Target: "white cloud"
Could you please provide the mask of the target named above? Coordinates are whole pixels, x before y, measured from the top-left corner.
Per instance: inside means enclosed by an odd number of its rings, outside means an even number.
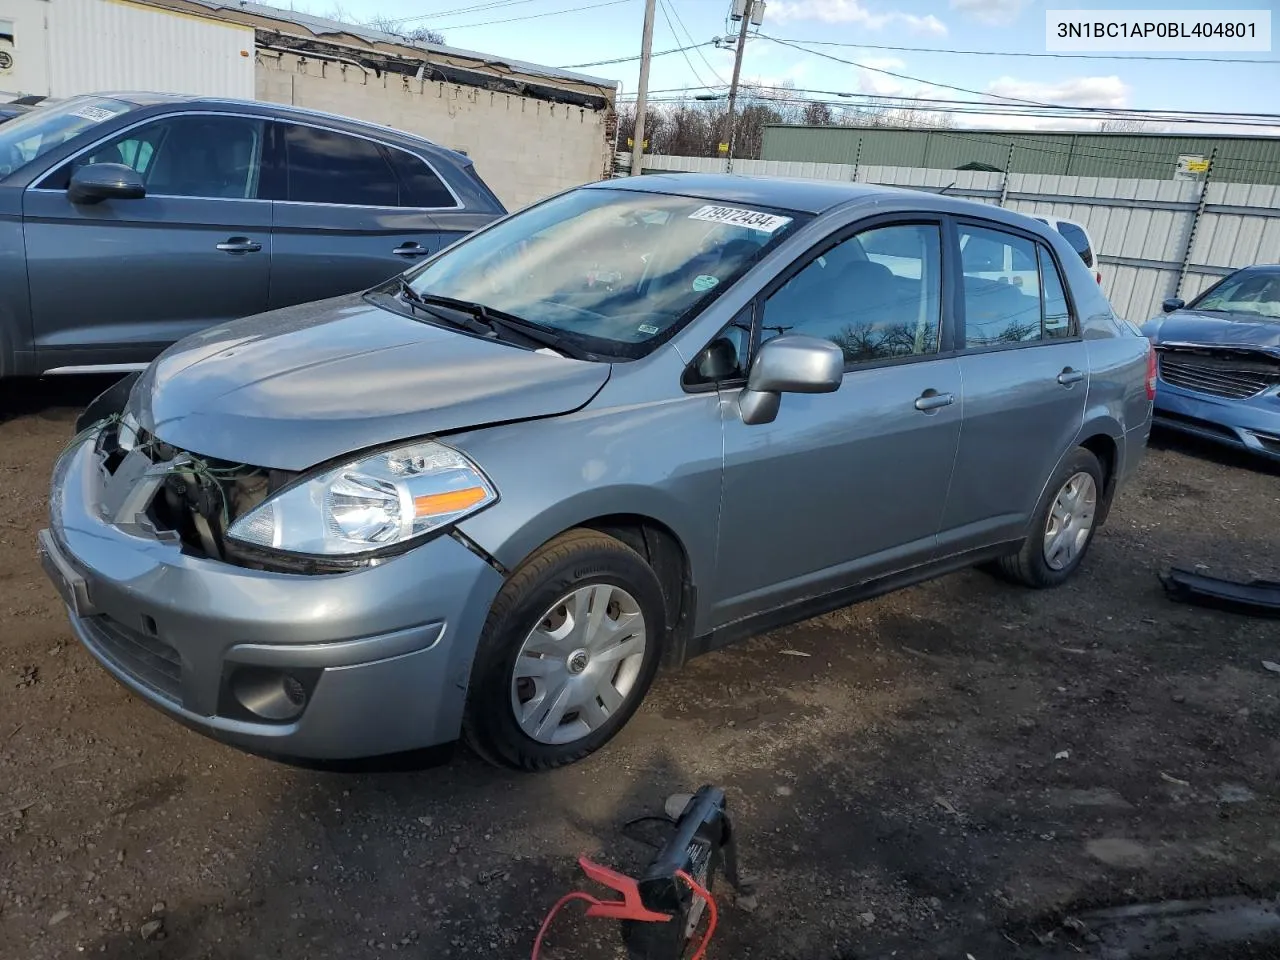
[[[950,0],[950,8],[990,25],[1007,25],[1017,20],[1027,0]]]
[[[783,88],[800,86],[811,72],[811,65],[807,62],[800,62],[787,67],[783,72],[742,78],[743,85],[769,88]]]
[[[891,57],[859,57],[857,63],[857,88],[859,92],[881,96],[898,96],[911,95],[911,87],[901,79],[877,72],[879,70],[900,71],[905,65],[904,61]]]
[[[874,12],[866,8],[860,0],[777,0],[768,8],[767,18],[780,22],[795,20],[808,20],[829,23],[855,23],[872,30],[879,30],[891,24],[901,24],[916,33],[943,37],[948,32],[945,24],[932,14],[922,16],[894,11],[890,12]]]
[[[1019,80],[1011,77],[1002,77],[987,84],[985,89],[988,94],[1017,99],[1003,102],[1015,106],[1020,101],[1032,101],[1070,106],[1122,109],[1128,106],[1130,89],[1118,76],[1083,76],[1051,83]],[[1032,131],[1097,131],[1100,121],[1106,119],[1105,114],[1094,117],[1061,117],[1052,112],[1035,113],[1027,106],[1029,112],[1017,115],[976,113],[953,115],[957,126],[963,128],[990,128]]]
[[[986,92],[995,96],[1017,100],[1115,109],[1127,106],[1130,88],[1117,76],[1076,77],[1053,83],[1020,80],[1004,76],[991,82],[986,86]]]

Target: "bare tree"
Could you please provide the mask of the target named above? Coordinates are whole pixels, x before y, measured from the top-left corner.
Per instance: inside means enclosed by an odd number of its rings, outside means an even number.
[[[358,20],[339,2],[333,6],[326,18],[340,22],[361,24],[410,42],[417,42],[441,45],[445,43],[444,34],[426,27],[417,27],[406,29],[400,21],[385,14],[377,14],[363,21]]]
[[[1148,128],[1145,121],[1135,118],[1114,118],[1101,121],[1098,126],[1099,132],[1123,133],[1141,132]]]
[[[804,106],[802,121],[806,126],[828,126],[834,124],[834,116],[830,106],[825,103],[813,101]]]

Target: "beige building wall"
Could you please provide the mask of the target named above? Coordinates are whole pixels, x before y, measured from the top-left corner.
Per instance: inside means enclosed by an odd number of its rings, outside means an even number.
[[[328,112],[404,130],[450,148],[467,152],[478,172],[511,211],[566,188],[601,179],[612,160],[612,143],[606,139],[607,110],[592,110],[476,88],[383,73],[382,77],[358,64],[329,61],[259,49],[256,61],[256,94],[258,99]]]

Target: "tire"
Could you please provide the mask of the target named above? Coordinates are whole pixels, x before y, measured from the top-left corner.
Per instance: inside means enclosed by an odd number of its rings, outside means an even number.
[[[643,557],[620,541],[597,531],[581,529],[567,532],[547,543],[513,573],[497,596],[482,631],[472,669],[462,735],[473,751],[492,764],[528,771],[552,769],[582,759],[608,742],[630,719],[648,691],[658,667],[666,631],[664,599],[659,580]],[[602,609],[601,617],[585,616]],[[600,625],[592,634],[592,621]]]
[[[1034,589],[1055,588],[1070,579],[1082,562],[1097,530],[1105,488],[1105,479],[1101,465],[1093,453],[1082,447],[1074,450],[1062,463],[1047,486],[1044,497],[1035,514],[1029,535],[1017,554],[1000,558],[996,563],[999,574],[1009,581]],[[1069,497],[1068,485],[1075,483],[1079,506],[1064,514],[1074,523],[1068,522],[1065,541],[1054,537],[1050,522],[1060,498]],[[1060,530],[1064,513],[1059,509],[1054,526]],[[1085,509],[1089,516],[1087,530],[1080,526]],[[1087,499],[1088,485],[1092,483],[1092,499]]]

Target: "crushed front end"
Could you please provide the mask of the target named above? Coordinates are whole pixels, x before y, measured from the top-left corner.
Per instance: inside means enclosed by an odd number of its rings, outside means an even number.
[[[111,413],[86,427],[57,462],[50,497],[50,527],[38,535],[42,565],[65,600],[76,636],[108,671],[137,695],[199,731],[261,753],[320,759],[357,758],[434,746],[457,738],[473,647],[502,578],[483,559],[449,536],[435,538],[384,562],[346,567],[330,564],[284,568],[235,545],[225,534],[231,523],[295,478],[291,473],[209,458],[174,446],[140,428],[128,413]]]

